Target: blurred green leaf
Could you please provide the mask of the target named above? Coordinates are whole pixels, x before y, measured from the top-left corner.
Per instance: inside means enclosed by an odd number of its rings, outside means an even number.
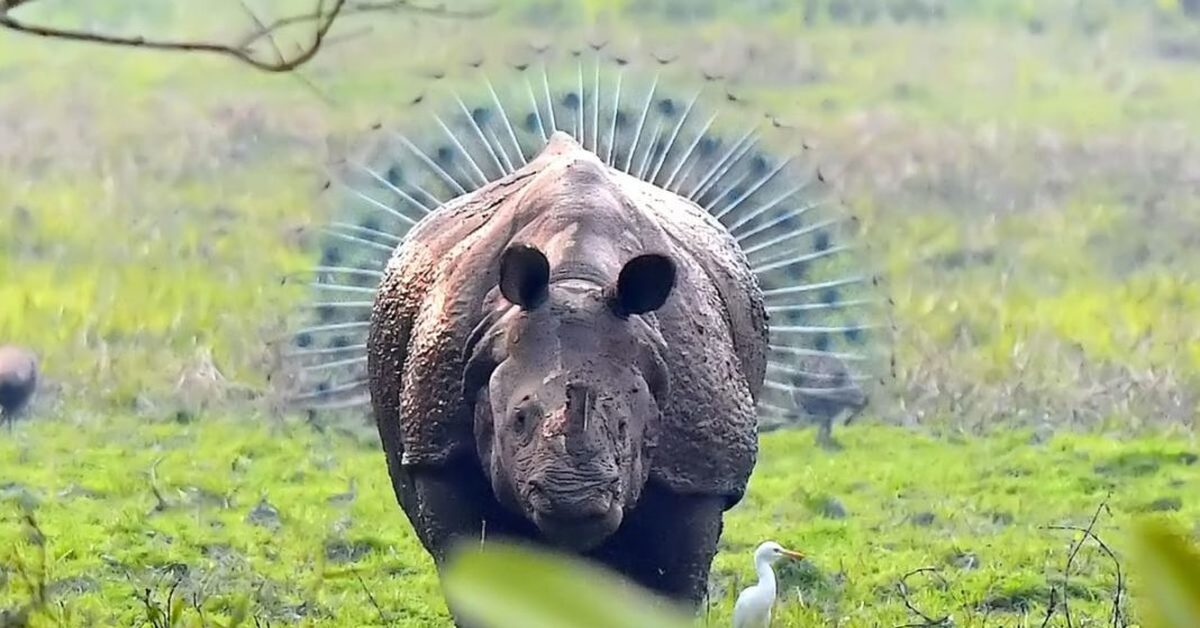
[[[615,626],[647,628],[684,628],[692,624],[688,617],[666,601],[647,592],[611,573],[578,560],[527,547],[490,542],[484,550],[474,548],[463,551],[450,566],[445,575],[446,596],[469,618],[487,628],[611,628]]]
[[[235,628],[243,624],[246,620],[249,614],[249,598],[245,595],[238,595],[234,600],[229,623],[226,625],[230,628]]]
[[[1145,599],[1157,620],[1156,624],[1168,628],[1194,628],[1200,625],[1200,551],[1181,536],[1157,522],[1146,522],[1139,527],[1136,536]]]
[[[181,625],[181,621],[183,613],[186,607],[183,595],[182,596],[172,598],[169,610],[168,626],[172,626],[172,627]]]

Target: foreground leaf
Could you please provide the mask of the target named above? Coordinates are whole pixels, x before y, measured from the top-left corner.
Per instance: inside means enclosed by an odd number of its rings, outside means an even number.
[[[470,619],[487,628],[611,628],[617,626],[636,626],[640,628],[683,628],[692,624],[687,617],[665,601],[642,590],[611,573],[578,560],[523,546],[489,543],[485,550],[471,549],[462,552],[448,569],[445,578],[447,597]]]
[[[1158,523],[1144,523],[1138,529],[1136,539],[1138,545],[1144,585],[1143,599],[1159,621],[1155,624],[1168,628],[1194,628],[1200,625],[1200,552],[1183,538]]]

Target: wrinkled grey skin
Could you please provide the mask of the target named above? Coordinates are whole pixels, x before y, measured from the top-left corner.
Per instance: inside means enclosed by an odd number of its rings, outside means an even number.
[[[0,419],[6,422],[12,420],[24,410],[36,389],[38,381],[38,363],[35,355],[29,350],[14,346],[0,346]]]
[[[373,406],[398,501],[440,570],[458,542],[506,536],[580,553],[678,601],[696,605],[702,600],[724,513],[741,499],[757,453],[754,401],[762,385],[768,336],[761,294],[737,243],[704,210],[674,195],[610,169],[564,134],[557,133],[539,157],[517,172],[440,208],[415,228],[389,265],[375,304],[368,341],[368,366]]]
[[[664,256],[646,255],[632,261],[612,292],[586,279],[567,276],[548,286],[549,262],[536,248],[518,245],[502,254],[500,288],[507,302],[515,303],[476,345],[467,365],[466,389],[478,390],[475,405],[476,448],[494,492],[499,501],[532,521],[547,538],[572,549],[589,550],[617,529],[623,519],[625,503],[635,503],[647,476],[647,423],[656,423],[669,393],[669,379],[662,355],[666,348],[663,338],[637,314],[646,314],[663,305],[674,284],[673,265]]]

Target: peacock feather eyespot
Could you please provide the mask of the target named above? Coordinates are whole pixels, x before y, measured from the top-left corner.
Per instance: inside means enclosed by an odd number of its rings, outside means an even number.
[[[343,257],[340,249],[331,246],[324,249],[321,258],[321,266],[337,266],[342,262]]]
[[[389,139],[374,171],[350,188],[337,212],[344,238],[320,241],[321,286],[312,302],[329,302],[331,295],[353,302],[372,302],[391,257],[403,253],[408,231],[446,203],[514,173],[536,158],[556,132],[564,132],[610,167],[691,201],[723,225],[745,255],[767,309],[772,344],[762,406],[795,413],[794,386],[786,372],[800,370],[799,362],[809,356],[845,358],[869,366],[879,353],[880,334],[864,332],[881,327],[880,312],[867,306],[866,291],[877,289],[851,241],[861,236],[846,229],[841,207],[831,204],[820,168],[808,164],[808,146],[796,142],[770,112],[757,111],[751,100],[727,101],[728,79],[713,73],[675,72],[686,60],[610,51],[620,46],[578,46],[570,50],[546,47],[534,63],[464,63],[438,73],[437,90],[424,85],[421,107],[407,107],[396,124],[377,129]],[[353,359],[364,350],[356,334],[366,331],[371,307],[315,308],[317,316],[338,328],[317,365]],[[333,378],[327,401],[361,394],[363,381],[345,373]],[[831,353],[836,343],[848,345],[843,353]],[[296,337],[293,341],[313,343],[312,337]]]
[[[480,106],[471,110],[471,118],[477,125],[484,126],[488,124],[492,117],[492,110],[486,107]]]

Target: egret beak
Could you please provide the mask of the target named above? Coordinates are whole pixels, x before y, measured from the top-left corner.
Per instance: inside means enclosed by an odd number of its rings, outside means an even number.
[[[784,549],[781,550],[784,555],[797,560],[802,560],[806,557],[803,553]]]

